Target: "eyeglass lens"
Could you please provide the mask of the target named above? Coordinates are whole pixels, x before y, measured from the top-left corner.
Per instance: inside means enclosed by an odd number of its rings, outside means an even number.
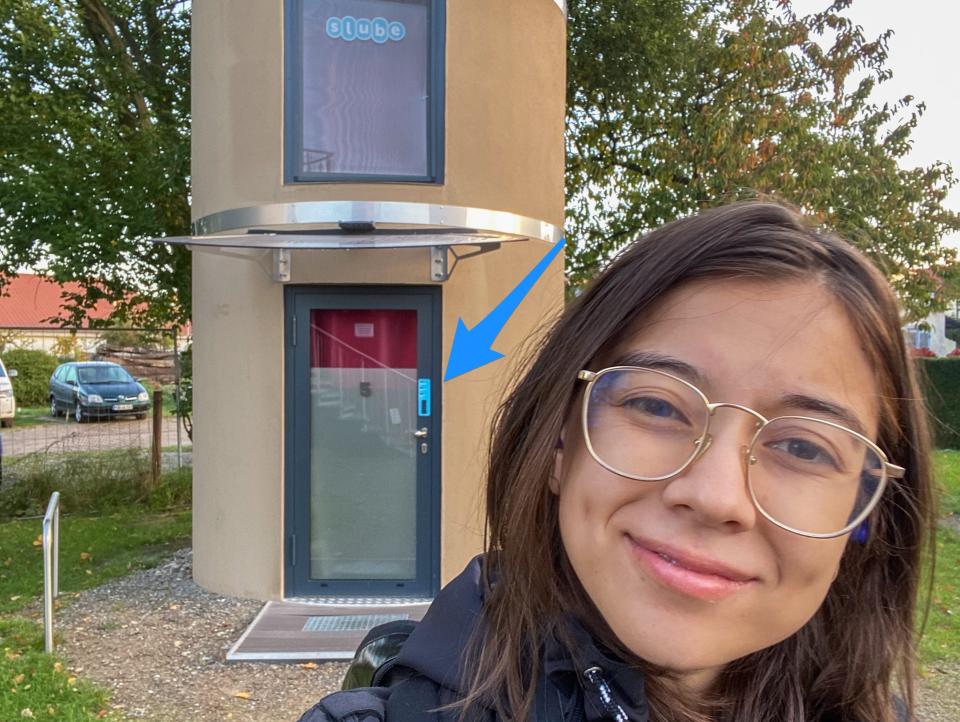
[[[778,522],[804,533],[831,534],[845,529],[869,506],[879,487],[885,469],[875,450],[852,432],[812,418],[783,417],[767,423],[754,438],[748,454],[747,472],[749,485],[759,509]],[[595,458],[610,469],[625,476],[651,480],[667,477],[681,470],[696,455],[707,428],[709,411],[702,397],[690,386],[671,376],[645,369],[618,369],[605,371],[596,378],[587,401],[587,438]]]

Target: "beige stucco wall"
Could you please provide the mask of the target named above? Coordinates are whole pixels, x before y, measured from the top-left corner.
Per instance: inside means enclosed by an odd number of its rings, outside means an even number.
[[[282,4],[247,0],[206,0],[193,4],[193,218],[223,210],[279,202],[330,200],[399,200],[479,207],[512,212],[561,225],[563,218],[563,126],[565,67],[564,17],[553,0],[447,0],[446,168],[444,185],[282,184]],[[283,286],[271,280],[270,256],[259,251],[239,252],[247,258],[200,250],[194,253],[194,576],[201,585],[219,592],[265,598],[280,598],[283,586]],[[441,578],[445,583],[480,549],[482,524],[481,483],[488,422],[508,373],[509,360],[502,360],[444,384],[442,418]],[[540,240],[504,244],[500,250],[461,262],[442,288],[442,344],[445,363],[459,316],[472,327],[509,292],[550,248]],[[430,284],[428,249],[305,251],[293,253],[291,284]],[[507,355],[563,303],[562,258],[555,260],[493,345]]]
[[[209,589],[230,594],[268,599],[280,597],[282,565],[282,473],[283,323],[282,290],[258,262],[204,252],[193,253],[194,410],[193,455],[193,564],[195,581]]]
[[[557,224],[563,220],[563,197],[565,70],[565,20],[554,0],[447,0],[446,107],[446,172],[444,185],[282,184],[283,106],[282,3],[247,0],[202,0],[193,7],[193,214],[195,219],[225,209],[268,203],[325,200],[396,200],[457,205],[506,210]]]

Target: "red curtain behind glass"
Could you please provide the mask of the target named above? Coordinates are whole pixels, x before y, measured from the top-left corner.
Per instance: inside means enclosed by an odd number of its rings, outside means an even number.
[[[343,310],[315,309],[311,312],[311,368],[343,368],[380,367],[417,369],[417,319],[415,310]],[[371,326],[373,331],[372,336],[363,335]]]

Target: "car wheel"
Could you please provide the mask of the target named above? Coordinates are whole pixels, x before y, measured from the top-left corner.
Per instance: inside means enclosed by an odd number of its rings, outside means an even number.
[[[147,415],[145,414],[147,413],[140,413],[136,414],[136,419],[141,420],[145,419]]]
[[[73,418],[78,423],[83,423],[88,419],[83,413],[80,402],[76,402],[74,409]]]
[[[56,398],[52,395],[50,398],[50,416],[57,419],[60,415],[60,411],[56,402]]]

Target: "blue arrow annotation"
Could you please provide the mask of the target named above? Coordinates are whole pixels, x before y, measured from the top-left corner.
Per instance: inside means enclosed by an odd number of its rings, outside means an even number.
[[[501,358],[503,354],[493,350],[491,346],[511,316],[565,244],[565,239],[561,238],[551,248],[545,256],[491,312],[471,329],[467,328],[461,317],[458,322],[445,374],[444,381],[448,381]]]

